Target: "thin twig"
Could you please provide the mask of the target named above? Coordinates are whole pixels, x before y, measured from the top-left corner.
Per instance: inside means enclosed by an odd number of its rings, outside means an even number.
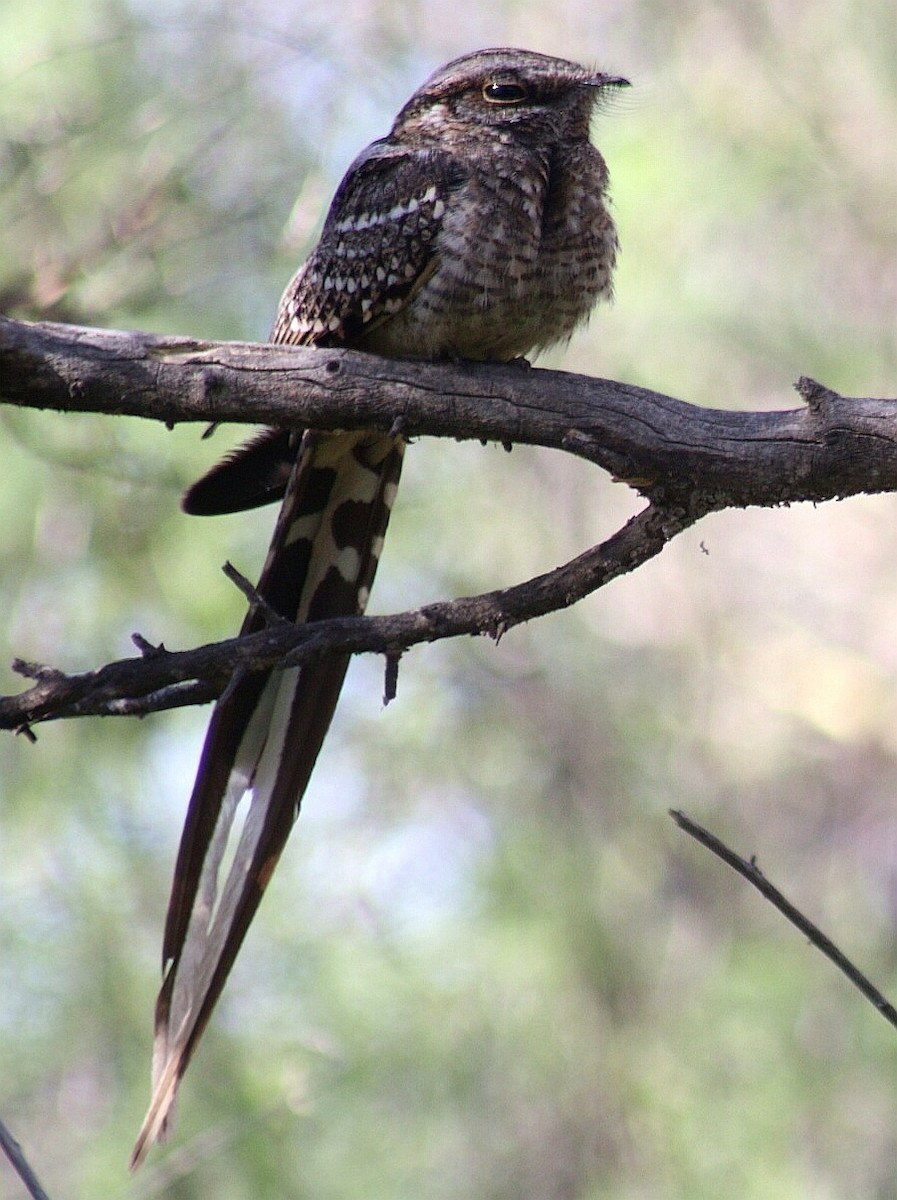
[[[780,912],[807,937],[809,941],[833,963],[891,1025],[897,1028],[897,1010],[840,949],[768,880],[757,865],[755,859],[746,860],[727,847],[720,839],[680,811],[671,809],[670,815],[679,827],[707,848],[750,883]]]
[[[241,592],[262,618],[265,624],[270,627],[274,627],[292,624],[270,604],[246,576],[241,573],[233,564],[228,561],[222,565],[222,570],[225,575]]]
[[[19,1176],[33,1200],[50,1200],[30,1166],[19,1144],[0,1119],[0,1146],[16,1172]]]
[[[396,698],[398,681],[399,666],[402,655],[401,651],[385,654],[385,670],[383,703],[386,707]]]

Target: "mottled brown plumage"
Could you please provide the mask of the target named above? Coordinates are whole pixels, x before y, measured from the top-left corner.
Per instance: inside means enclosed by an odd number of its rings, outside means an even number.
[[[489,50],[459,60],[438,71],[401,110],[388,137],[369,146],[354,162],[336,194],[317,247],[286,290],[273,337],[278,341],[341,343],[391,355],[507,359],[539,350],[565,337],[587,317],[597,298],[609,295],[618,237],[606,206],[607,170],[601,154],[588,140],[592,108],[602,88],[624,82],[554,58],[523,51]]]
[[[601,91],[627,81],[523,49],[494,49],[465,56],[438,70],[401,109],[388,136],[372,144],[355,160],[336,192],[317,245],[284,292],[271,340],[278,342],[356,348],[390,356],[510,360],[566,338],[585,320],[597,299],[609,297],[618,238],[606,205],[607,173],[603,158],[589,141],[589,120]],[[178,856],[163,945],[164,980],[157,1005],[153,1098],[132,1158],[135,1167],[166,1127],[181,1077],[199,1040],[291,829],[339,694],[348,660],[336,654],[310,666],[242,678],[216,706],[207,735]],[[258,589],[269,605],[292,620],[307,621],[365,611],[396,489],[404,447],[401,439],[375,432],[291,434],[273,429],[210,472],[184,498],[187,512],[228,512],[285,497]],[[223,887],[218,878],[238,803],[246,791],[252,791],[250,808]],[[259,629],[263,616],[250,609],[242,630]]]

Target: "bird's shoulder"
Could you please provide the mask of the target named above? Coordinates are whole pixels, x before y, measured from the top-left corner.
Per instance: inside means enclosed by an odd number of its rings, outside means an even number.
[[[352,163],[333,197],[318,243],[283,295],[272,340],[302,344],[344,344],[359,340],[377,324],[402,309],[435,265],[439,232],[453,193],[463,186],[468,174],[463,163],[448,150],[437,147],[412,147],[387,137],[368,146]]]

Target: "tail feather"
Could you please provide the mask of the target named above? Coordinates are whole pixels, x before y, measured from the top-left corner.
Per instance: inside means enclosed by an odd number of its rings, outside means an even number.
[[[208,1020],[288,837],[333,713],[349,661],[347,656],[334,654],[310,665],[246,677],[216,706],[207,735],[177,859],[163,946],[164,981],[157,1001],[152,1100],[132,1155],[132,1169],[138,1166],[154,1141],[163,1137],[170,1122],[179,1084]],[[400,472],[404,442],[379,433],[308,433],[304,436],[257,589],[277,612],[299,622],[363,612],[372,583]],[[240,800],[248,789],[253,794],[223,887],[219,879]],[[250,609],[242,632],[260,628],[263,617]]]

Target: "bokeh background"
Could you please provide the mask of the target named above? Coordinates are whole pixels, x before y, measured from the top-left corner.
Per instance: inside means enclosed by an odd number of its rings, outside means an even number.
[[[714,515],[640,571],[576,607],[505,636],[416,649],[403,660],[397,701],[382,709],[382,662],[357,661],[302,817],[184,1088],[175,1140],[132,1181],[124,1166],[148,1097],[151,1016],[170,873],[207,712],[45,726],[37,743],[0,739],[0,1107],[53,1197],[541,1200],[897,1197],[897,1034],[749,888],[673,827],[666,810],[681,806],[760,863],[893,997],[897,983],[897,498]],[[432,68],[479,45],[515,44],[597,63],[634,81],[595,124],[610,170],[623,247],[615,304],[548,364],[623,379],[706,405],[775,409],[798,403],[789,385],[804,373],[848,394],[894,396],[897,376],[897,24],[891,0],[519,0],[515,2],[328,0],[5,0],[0,12],[0,309],[12,315],[225,338],[265,338],[283,285],[310,245],[340,174]],[[0,652],[82,670],[131,652],[131,631],[178,648],[233,632],[242,600],[218,570],[228,557],[251,575],[264,558],[273,512],[202,522],[178,514],[179,491],[245,431],[160,430],[142,422],[8,411],[0,413]],[[379,612],[512,582],[555,564],[613,531],[638,502],[594,469],[555,453],[422,441],[412,448],[374,599]],[[22,1192],[0,1161],[0,1195]],[[3,666],[3,691],[22,686]]]

